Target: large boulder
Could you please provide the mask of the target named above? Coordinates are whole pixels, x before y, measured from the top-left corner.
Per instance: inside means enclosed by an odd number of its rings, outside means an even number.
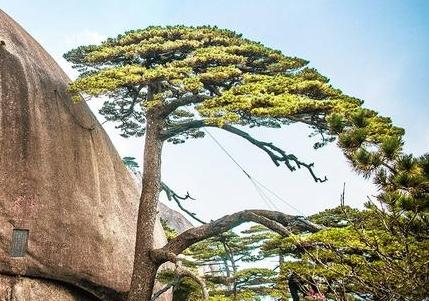
[[[0,274],[50,279],[78,287],[103,300],[121,300],[129,289],[132,269],[139,191],[105,132],[84,102],[73,104],[66,90],[69,79],[57,64],[31,36],[0,9]],[[159,222],[156,231],[156,246],[162,246],[166,241]],[[18,252],[20,247],[27,249],[25,257],[12,257],[11,254]],[[28,230],[18,233],[15,246],[11,246],[14,229]],[[28,248],[25,244],[25,235],[28,235]]]
[[[45,301],[49,300],[56,301],[98,301],[95,297],[88,293],[74,286],[50,280],[34,279],[23,277],[10,276],[0,275],[0,301]]]

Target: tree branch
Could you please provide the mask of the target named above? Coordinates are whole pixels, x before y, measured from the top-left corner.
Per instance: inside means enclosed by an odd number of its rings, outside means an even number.
[[[191,129],[202,128],[200,127],[209,126],[216,127],[215,125],[211,125],[207,124],[204,123],[204,120],[192,120],[192,121],[181,123],[174,126],[167,130],[164,130],[161,134],[161,139],[165,141],[166,140],[173,137],[183,133]]]
[[[124,97],[119,98],[125,101],[127,96],[132,96],[131,104],[129,106],[124,113],[122,110],[122,107],[119,111],[122,115],[119,116],[119,120],[123,121],[135,112],[134,108],[137,103],[139,103],[139,99],[141,88],[142,90],[142,85],[141,85],[137,87],[131,86],[127,86],[128,91],[126,95]]]
[[[181,203],[182,200],[186,200],[188,199],[195,200],[189,195],[188,191],[185,196],[180,196],[168,186],[163,182],[161,182],[161,190],[163,190],[166,194],[169,201],[174,200],[181,210],[187,214],[188,216],[202,224],[207,224],[196,216],[196,213],[190,211],[183,207]]]
[[[288,215],[276,211],[262,210],[244,210],[221,218],[204,225],[190,229],[184,232],[168,242],[164,247],[153,251],[153,258],[157,263],[161,264],[171,259],[172,254],[181,254],[185,249],[198,242],[203,240],[223,233],[245,222],[254,222],[265,226],[273,231],[278,233],[283,236],[288,236],[293,231],[305,231],[316,232],[324,228],[312,223],[300,217]]]
[[[314,163],[306,163],[299,160],[296,156],[292,154],[288,154],[283,150],[272,143],[268,142],[260,141],[254,138],[246,132],[239,129],[230,125],[223,125],[222,129],[239,136],[245,139],[262,150],[267,153],[276,166],[280,166],[282,161],[291,171],[295,171],[297,166],[299,168],[303,167],[307,169],[310,173],[315,181],[316,182],[326,182],[327,178],[322,179],[316,176],[313,170]],[[291,162],[293,162],[296,166],[292,166]]]
[[[313,169],[315,163],[306,163],[299,160],[294,154],[288,154],[283,150],[270,142],[266,142],[255,139],[248,133],[233,126],[227,124],[222,127],[219,127],[214,124],[207,124],[202,120],[195,120],[179,124],[163,132],[161,136],[163,140],[166,140],[180,134],[192,129],[206,127],[217,127],[245,139],[263,151],[269,156],[276,166],[280,166],[281,162],[287,166],[289,170],[294,171],[298,168],[304,167],[308,170],[315,182],[319,182],[321,183],[327,181],[327,177],[321,178],[316,175]]]
[[[211,97],[204,95],[190,95],[188,96],[184,96],[171,101],[163,106],[163,112],[160,116],[166,117],[177,109],[177,108],[191,104],[195,104],[200,103],[209,98]]]
[[[206,284],[204,280],[195,273],[183,266],[180,257],[172,253],[165,254],[161,251],[157,252],[154,250],[151,254],[154,259],[160,256],[166,256],[170,259],[168,261],[175,263],[175,268],[174,272],[177,277],[174,281],[164,287],[153,295],[151,301],[155,300],[161,295],[169,289],[174,286],[180,283],[181,280],[186,277],[191,279],[195,281],[201,288],[203,297],[203,300],[207,300],[209,296]]]
[[[161,289],[155,293],[153,295],[150,301],[154,301],[158,299],[160,296],[171,288],[178,284],[180,282],[180,278],[177,278],[172,282],[168,284]]]
[[[187,277],[192,279],[201,287],[203,298],[203,300],[207,300],[209,297],[208,291],[204,279],[200,277],[195,273],[194,273],[186,268],[181,264],[181,261],[178,261],[176,265],[176,272],[179,276],[183,277]]]

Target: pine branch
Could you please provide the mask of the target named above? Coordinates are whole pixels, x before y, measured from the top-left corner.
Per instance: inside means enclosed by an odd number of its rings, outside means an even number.
[[[276,211],[262,210],[246,210],[225,216],[209,223],[188,230],[184,232],[168,242],[163,248],[153,250],[152,254],[153,260],[160,264],[171,260],[172,256],[180,254],[186,249],[196,243],[208,238],[219,235],[245,222],[254,222],[265,226],[275,232],[283,236],[288,236],[293,231],[303,231],[316,232],[324,228],[323,227],[312,223],[300,217],[288,215]]]
[[[162,255],[165,256],[169,259],[169,261],[175,263],[175,267],[174,274],[176,275],[176,279],[170,283],[154,294],[150,301],[154,301],[165,292],[171,288],[171,287],[175,286],[180,283],[183,278],[189,278],[195,281],[201,288],[202,293],[203,297],[203,300],[207,300],[209,296],[206,284],[203,278],[200,277],[200,276],[183,266],[180,256],[176,256],[176,255],[171,253],[167,253]],[[156,254],[153,255],[157,256]]]
[[[174,200],[181,210],[187,214],[188,216],[202,224],[207,224],[196,216],[196,213],[190,211],[185,208],[181,203],[182,200],[186,200],[189,199],[194,200],[190,195],[188,191],[185,196],[181,196],[179,195],[173,190],[163,182],[161,182],[161,190],[163,190],[166,194],[169,201]]]
[[[308,170],[315,182],[319,182],[321,183],[327,181],[327,177],[321,178],[316,175],[313,169],[315,163],[306,163],[300,160],[294,154],[287,154],[284,150],[270,142],[261,141],[256,139],[246,132],[228,124],[220,127],[214,124],[208,124],[203,120],[194,120],[192,121],[186,122],[177,125],[163,132],[162,139],[166,140],[178,135],[182,134],[191,129],[206,127],[214,127],[219,128],[245,139],[266,153],[271,159],[276,166],[280,166],[282,162],[287,166],[290,171],[294,171],[298,168],[302,167]]]
[[[200,103],[211,97],[204,95],[191,95],[189,96],[184,96],[171,101],[163,106],[163,112],[162,116],[166,117],[180,107],[192,104],[196,104]]]

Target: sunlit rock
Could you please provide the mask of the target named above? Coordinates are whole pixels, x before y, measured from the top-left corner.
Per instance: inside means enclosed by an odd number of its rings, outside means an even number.
[[[90,300],[65,293],[61,283],[71,284],[67,288],[78,287],[104,300],[118,300],[124,297],[129,287],[131,277],[135,237],[136,215],[139,197],[139,191],[106,134],[85,103],[73,104],[66,90],[69,79],[56,63],[38,43],[13,20],[0,10],[0,274],[34,278],[20,282],[19,290],[28,290],[34,283],[42,295],[47,291],[45,300]],[[5,294],[8,288],[18,288],[10,284],[10,279],[0,277],[0,297]],[[156,230],[157,246],[165,244],[165,236],[159,224]],[[38,278],[57,281],[47,285],[61,297],[55,297],[44,288],[47,281],[38,283]],[[44,299],[28,297],[32,294],[23,293],[17,300],[22,301]],[[24,257],[11,257],[18,255],[24,251]],[[12,235],[16,238],[12,247]]]

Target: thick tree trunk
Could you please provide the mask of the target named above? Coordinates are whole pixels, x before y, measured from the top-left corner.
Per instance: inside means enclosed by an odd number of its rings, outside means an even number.
[[[142,195],[141,194],[138,217],[134,265],[130,291],[128,297],[128,301],[147,301],[151,300],[157,271],[160,265],[155,263],[150,256],[150,252],[153,248],[154,238],[154,231],[157,213],[157,208],[161,182],[161,166],[162,142],[160,135],[162,124],[155,116],[148,114],[146,131],[144,155]]]

